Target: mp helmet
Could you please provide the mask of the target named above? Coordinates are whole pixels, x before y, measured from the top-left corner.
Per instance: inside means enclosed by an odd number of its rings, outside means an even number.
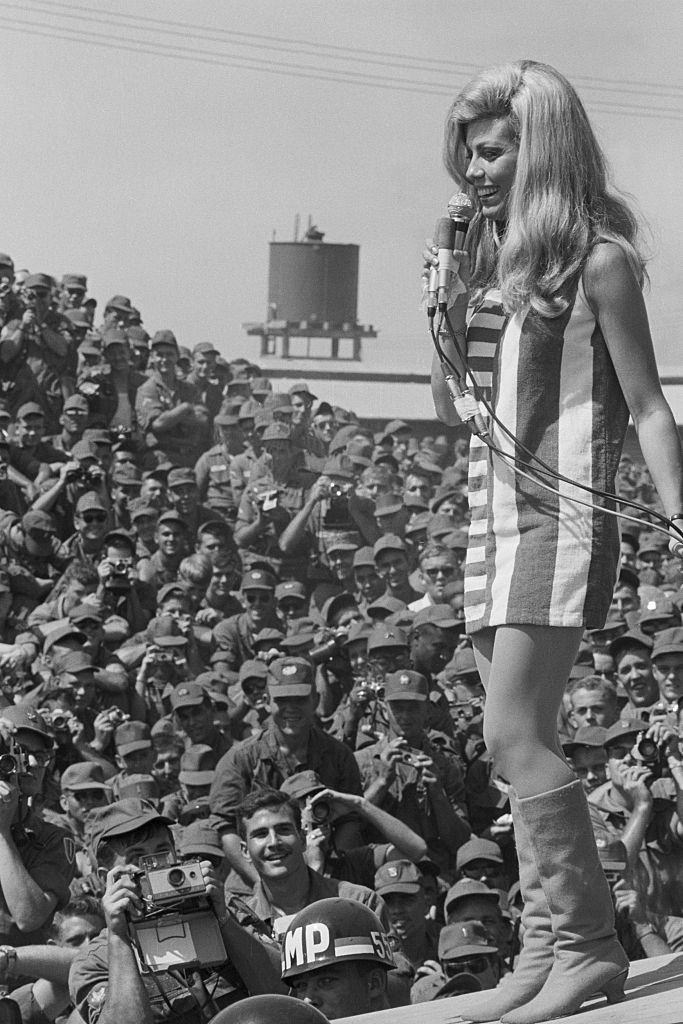
[[[284,935],[282,943],[282,979],[289,979],[327,965],[353,961],[368,961],[392,970],[395,966],[389,938],[376,914],[365,905],[355,900],[335,897],[313,902],[293,917]]]

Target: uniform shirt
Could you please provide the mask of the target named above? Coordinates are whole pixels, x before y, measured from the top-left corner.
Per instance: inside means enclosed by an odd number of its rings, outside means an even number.
[[[683,837],[678,834],[678,822],[673,780],[664,777],[652,783],[653,809],[634,874],[636,887],[643,895],[647,912],[663,917],[669,915],[683,917]],[[616,800],[611,790],[611,783],[607,782],[589,794],[588,801],[592,825],[596,839],[609,841],[620,840],[632,813]]]
[[[199,394],[193,386],[184,381],[176,380],[172,387],[167,386],[156,371],[151,371],[147,380],[139,387],[136,398],[136,416],[141,430],[145,433],[148,447],[161,450],[174,465],[192,467],[195,463],[202,443],[204,430],[200,424],[189,421],[184,421],[168,432],[155,436],[153,429],[154,421],[163,413],[171,410],[183,403],[199,404]]]
[[[455,850],[448,849],[439,836],[436,819],[430,803],[428,788],[419,786],[420,774],[416,767],[399,761],[396,765],[396,776],[386,792],[380,806],[411,828],[427,842],[430,856],[442,870],[448,870],[454,864]],[[463,774],[456,760],[444,754],[425,737],[419,750],[433,760],[433,772],[437,777],[454,812],[462,819],[467,820]],[[377,742],[356,752],[355,756],[360,769],[364,792],[380,776],[379,756],[395,736],[388,735]]]
[[[227,667],[234,671],[238,671],[243,662],[254,658],[253,636],[255,632],[248,612],[244,611],[220,621],[213,629],[214,638],[218,649],[227,652],[227,656],[224,662]],[[280,629],[281,625],[273,613],[272,619],[259,625],[259,629],[264,628]]]
[[[235,916],[240,925],[268,944],[280,944],[280,939],[293,915],[283,916],[271,903],[260,878],[255,883],[252,895],[245,898],[234,894],[228,895],[226,900],[229,911]],[[385,903],[373,889],[345,881],[326,877],[308,867],[310,884],[307,898],[301,908],[319,900],[336,897],[356,900],[371,909],[379,918],[382,923],[384,931],[389,932],[389,921]]]
[[[43,892],[54,894],[57,899],[56,910],[68,904],[70,896],[69,886],[76,873],[76,848],[72,837],[64,829],[43,820],[30,812],[25,820],[12,826],[12,837],[23,864],[31,878]],[[47,933],[53,914],[48,915],[43,925],[32,931],[20,931],[15,925],[3,895],[0,891],[0,944],[19,946],[34,944],[44,944],[47,940]]]
[[[200,456],[194,468],[195,475],[201,499],[211,501],[217,498],[226,498],[234,505],[233,491],[230,478],[230,469],[232,461],[232,457],[224,444],[219,442]]]
[[[71,967],[69,975],[69,988],[71,1000],[86,1024],[96,1024],[104,1007],[108,990],[109,971],[108,966],[108,937],[106,928],[89,945],[82,947]],[[152,1012],[153,1021],[178,1022],[185,1024],[202,1024],[207,1019],[189,996],[186,988],[175,975],[182,977],[186,973],[181,969],[176,969],[173,976],[166,972],[145,973],[141,975]],[[228,959],[220,969],[220,1005],[248,994],[244,985]],[[217,977],[206,970],[202,973],[210,993]],[[187,971],[187,983],[192,984],[191,971]]]
[[[252,790],[266,788],[278,789],[286,778],[304,769],[311,769],[318,774],[323,785],[339,791],[361,795],[360,774],[352,753],[346,746],[326,735],[316,725],[310,730],[306,760],[300,764],[280,750],[275,726],[271,724],[268,728],[233,747],[218,762],[210,796],[211,812],[223,819],[230,828],[237,829],[237,808]]]

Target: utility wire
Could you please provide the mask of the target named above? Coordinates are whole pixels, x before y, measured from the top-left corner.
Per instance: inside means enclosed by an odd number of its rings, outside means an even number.
[[[320,56],[322,51],[336,52],[355,62],[378,63],[387,63],[403,70],[411,61],[419,64],[418,70],[427,70],[432,67],[435,73],[458,72],[471,76],[481,70],[481,65],[476,63],[457,62],[442,58],[418,57],[414,55],[329,44],[222,28],[218,26],[202,26],[191,23],[122,12],[106,11],[108,17],[153,25],[158,31],[171,32],[173,28],[181,29],[184,38],[193,33],[215,39],[216,35],[226,36],[230,39],[254,40],[254,45],[267,48],[276,43],[292,47],[313,49],[315,55]],[[634,92],[640,96],[643,89],[653,89],[660,96],[683,97],[683,86],[666,85],[662,83],[575,75],[572,80],[578,83],[585,83],[587,87],[605,91]],[[80,11],[97,19],[103,13],[90,7],[51,0],[33,0],[34,4],[61,12]],[[26,5],[12,5],[26,11]],[[382,58],[379,62],[370,58]]]
[[[305,78],[429,95],[451,97],[457,88],[456,84],[449,90],[428,82],[348,70],[266,60],[216,51],[146,40],[120,39],[111,34],[60,26],[58,30],[50,23],[0,16],[0,24],[4,24],[11,31],[83,43],[126,52],[141,53],[157,56],[166,56],[187,61]],[[683,120],[683,112],[666,107],[646,107],[608,101],[595,101],[590,105],[594,110],[610,114],[639,115],[658,119]],[[0,0],[0,7],[15,7]]]

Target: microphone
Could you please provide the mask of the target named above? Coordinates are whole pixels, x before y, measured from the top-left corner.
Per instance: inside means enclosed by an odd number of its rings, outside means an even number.
[[[448,210],[449,216],[455,224],[455,238],[453,248],[459,250],[464,249],[466,236],[470,221],[474,215],[475,210],[469,196],[463,192],[459,192],[450,197],[448,204]]]
[[[453,252],[456,230],[454,222],[449,218],[440,218],[437,222],[434,234],[434,243],[438,250],[438,266],[431,268],[429,276],[427,302],[427,313],[430,318],[434,317],[438,305],[444,304],[444,309],[451,277],[456,268]]]

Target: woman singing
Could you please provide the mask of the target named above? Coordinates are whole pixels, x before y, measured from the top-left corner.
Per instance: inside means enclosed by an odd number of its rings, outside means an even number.
[[[482,73],[455,99],[446,121],[445,163],[453,178],[471,197],[477,209],[468,234],[469,270],[464,276],[468,290],[449,311],[458,345],[445,343],[446,355],[462,369],[465,350],[469,368],[499,419],[522,444],[518,446],[493,420],[488,425],[494,446],[523,460],[521,469],[533,475],[536,456],[571,480],[611,493],[630,411],[646,461],[669,519],[683,519],[683,477],[680,444],[674,420],[661,392],[642,293],[644,262],[638,248],[636,219],[624,200],[608,186],[603,155],[575,89],[553,67],[523,60]],[[531,1024],[576,1012],[587,997],[601,991],[612,1003],[622,998],[629,963],[616,938],[610,892],[599,861],[583,790],[563,755],[555,728],[560,701],[584,630],[603,626],[610,603],[619,555],[617,521],[587,492],[545,474],[531,479],[514,473],[512,458],[494,453],[475,435],[470,448],[469,490],[471,521],[465,575],[466,621],[486,692],[484,739],[499,771],[509,780],[524,906],[524,943],[517,970],[499,989],[462,1003],[471,1020]],[[437,414],[446,423],[458,423],[437,357],[431,382]],[[560,494],[543,489],[537,478],[555,487]],[[437,262],[432,248],[427,254],[427,267]],[[570,501],[576,495],[592,507]]]

